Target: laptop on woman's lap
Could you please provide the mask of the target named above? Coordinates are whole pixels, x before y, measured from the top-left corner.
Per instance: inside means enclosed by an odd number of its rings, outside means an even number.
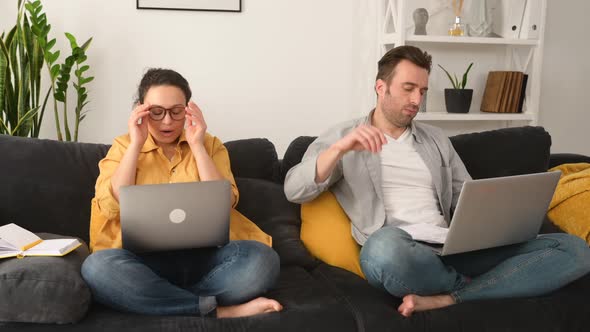
[[[231,203],[231,186],[228,180],[126,186],[120,188],[120,214],[123,248],[137,253],[223,246],[229,242],[229,227]]]

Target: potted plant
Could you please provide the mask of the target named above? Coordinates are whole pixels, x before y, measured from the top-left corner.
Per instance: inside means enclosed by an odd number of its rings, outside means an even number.
[[[86,53],[92,38],[79,46],[74,35],[66,32],[65,34],[70,43],[72,54],[65,59],[63,63],[59,63],[60,50],[53,49],[57,40],[48,36],[51,28],[40,0],[18,0],[16,25],[7,33],[0,33],[0,134],[23,136],[38,137],[46,108],[51,96],[53,100],[54,117],[58,140],[77,141],[80,123],[86,115],[85,106],[89,103],[87,85],[94,79],[86,73],[90,67],[84,63],[87,58]],[[68,88],[71,84],[75,88],[76,102],[73,113],[74,128],[70,129],[68,119],[72,117],[72,111],[68,112]],[[48,84],[41,84],[43,68],[46,68],[50,82],[46,92],[41,90]],[[61,120],[59,112],[59,104],[62,109]]]
[[[470,70],[474,63],[471,63],[463,75],[461,82],[454,73],[453,77],[444,67],[439,64],[438,66],[445,72],[452,84],[453,88],[451,89],[445,89],[445,103],[447,112],[452,113],[468,113],[470,108],[473,93],[473,89],[465,89],[467,82],[467,77]]]

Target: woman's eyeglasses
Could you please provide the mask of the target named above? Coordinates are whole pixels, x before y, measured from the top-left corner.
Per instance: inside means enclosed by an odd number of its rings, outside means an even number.
[[[185,119],[185,106],[178,105],[168,109],[160,106],[154,106],[149,108],[149,115],[151,119],[155,121],[159,121],[163,120],[167,112],[174,121],[180,121]]]

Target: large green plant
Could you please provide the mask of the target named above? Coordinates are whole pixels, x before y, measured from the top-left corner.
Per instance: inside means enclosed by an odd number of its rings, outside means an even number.
[[[6,35],[2,33],[0,41],[0,133],[12,135],[27,136],[38,132],[41,122],[39,114],[40,78],[40,68],[42,64],[42,56],[39,49],[33,39],[30,26],[24,12],[21,1],[19,1],[16,25]]]
[[[5,37],[2,33],[0,63],[0,133],[14,135],[38,137],[41,124],[50,95],[52,95],[55,122],[58,139],[73,140],[78,141],[79,124],[85,117],[84,107],[88,104],[88,95],[86,86],[93,78],[84,75],[90,67],[82,64],[87,60],[86,52],[93,38],[88,39],[82,46],[78,46],[75,37],[69,33],[65,34],[70,43],[72,54],[59,64],[60,50],[53,50],[57,39],[47,39],[52,26],[48,23],[46,14],[42,12],[41,0],[28,1],[18,0],[17,25]],[[77,99],[73,114],[75,123],[73,134],[69,126],[68,102],[67,93],[72,69],[77,80],[73,84]],[[49,79],[49,86],[41,104],[41,72],[45,65]],[[60,120],[60,105],[62,111]]]

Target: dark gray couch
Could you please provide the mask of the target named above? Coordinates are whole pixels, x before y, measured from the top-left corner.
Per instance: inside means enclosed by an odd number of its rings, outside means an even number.
[[[226,142],[240,194],[238,209],[273,237],[274,247],[281,257],[281,275],[277,286],[266,295],[284,304],[284,312],[239,319],[219,319],[179,316],[146,316],[115,311],[93,303],[84,317],[76,323],[62,325],[0,322],[0,331],[38,331],[59,330],[102,331],[106,330],[169,331],[444,331],[587,331],[590,324],[590,274],[554,293],[535,298],[495,300],[464,303],[441,309],[415,314],[410,318],[401,317],[396,310],[401,300],[372,288],[362,279],[347,271],[326,265],[310,256],[299,239],[299,206],[286,201],[283,192],[282,181],[287,170],[299,161],[313,137],[299,137],[293,141],[283,159],[279,161],[273,144],[264,138]],[[13,222],[32,231],[76,236],[88,241],[90,204],[98,171],[97,162],[107,153],[108,145],[77,143],[63,143],[54,141],[0,136],[0,225]],[[451,137],[453,144],[474,178],[489,177],[545,171],[552,162],[590,161],[589,157],[577,155],[557,155],[550,159],[551,137],[542,127],[520,127]],[[1,273],[4,262],[0,259],[0,292],[7,277]],[[556,230],[551,223],[546,223],[542,231]]]

